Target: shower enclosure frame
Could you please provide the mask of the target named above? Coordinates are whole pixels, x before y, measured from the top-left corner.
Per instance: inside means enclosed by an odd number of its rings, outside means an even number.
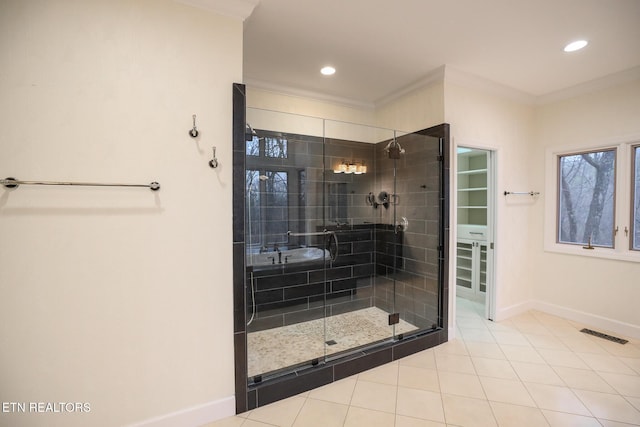
[[[413,133],[440,138],[441,147],[440,210],[439,257],[438,303],[440,316],[440,325],[432,330],[422,330],[370,348],[366,348],[346,357],[327,360],[320,364],[252,385],[248,384],[246,291],[245,274],[245,179],[246,145],[245,139],[246,119],[246,97],[244,84],[234,83],[233,88],[233,293],[236,413],[244,412],[347,377],[448,341],[449,256],[450,156],[449,125],[445,123]]]

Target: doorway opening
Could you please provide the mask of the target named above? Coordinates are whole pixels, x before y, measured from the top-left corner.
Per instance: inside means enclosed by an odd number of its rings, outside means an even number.
[[[456,299],[460,307],[473,311],[482,318],[492,320],[495,316],[494,255],[495,229],[495,151],[463,146],[458,146],[456,154],[457,160],[457,239],[455,244],[456,252]]]

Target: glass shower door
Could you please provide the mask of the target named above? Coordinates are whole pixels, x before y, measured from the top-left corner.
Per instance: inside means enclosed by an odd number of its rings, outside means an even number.
[[[440,138],[416,132],[398,135],[397,141],[401,148],[401,155],[395,161],[395,183],[397,196],[394,213],[396,245],[396,267],[393,277],[395,285],[395,310],[399,315],[400,321],[395,328],[395,336],[399,339],[405,334],[422,330],[431,330],[440,326],[439,288],[440,272],[440,262],[443,255],[441,237],[442,188],[441,175],[443,165]]]
[[[255,383],[266,377],[276,376],[318,363],[325,358],[325,301],[326,263],[331,259],[324,232],[323,151],[323,121],[319,119],[269,111],[247,108],[245,173],[246,185],[246,277],[248,378]]]
[[[326,353],[328,359],[354,351],[366,346],[391,340],[393,336],[393,326],[389,324],[389,314],[393,313],[395,286],[387,268],[393,264],[393,235],[389,233],[387,215],[395,208],[389,199],[394,191],[393,163],[379,158],[380,144],[392,138],[394,134],[391,130],[334,121],[325,120],[325,185],[326,205],[325,209],[326,229],[334,233],[338,240],[339,256],[327,267],[326,296]]]

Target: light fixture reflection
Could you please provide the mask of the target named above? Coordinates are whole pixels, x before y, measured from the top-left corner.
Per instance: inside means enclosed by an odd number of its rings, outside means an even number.
[[[367,167],[364,162],[344,161],[344,159],[341,163],[336,166],[333,170],[334,173],[357,174],[355,175],[363,174],[367,172]]]

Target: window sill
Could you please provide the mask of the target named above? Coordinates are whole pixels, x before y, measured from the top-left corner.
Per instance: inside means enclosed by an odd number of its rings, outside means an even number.
[[[594,249],[583,249],[582,246],[576,245],[555,244],[545,244],[544,251],[547,252],[569,255],[582,256],[594,258],[608,259],[620,261],[640,263],[640,251],[617,251],[613,249],[598,247],[594,247]]]

